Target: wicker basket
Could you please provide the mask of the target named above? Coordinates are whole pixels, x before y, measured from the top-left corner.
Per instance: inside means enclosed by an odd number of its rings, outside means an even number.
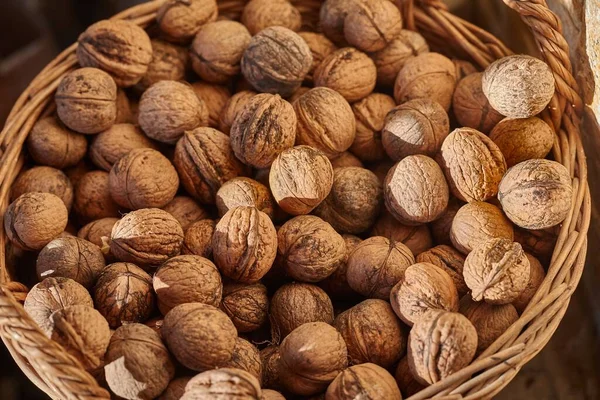
[[[543,57],[553,71],[556,79],[556,94],[542,116],[557,133],[552,156],[568,169],[573,179],[574,195],[571,212],[562,225],[546,278],[535,296],[518,321],[468,367],[410,397],[415,400],[435,397],[447,399],[473,399],[490,398],[508,384],[524,364],[534,357],[547,343],[561,321],[582,273],[587,247],[586,235],[589,228],[591,209],[586,162],[579,129],[583,105],[570,63],[568,46],[562,34],[560,21],[549,9],[545,0],[503,0],[507,5],[519,13],[524,21],[531,29]],[[28,316],[21,305],[28,288],[13,280],[6,266],[6,234],[0,230],[0,336],[17,363],[32,382],[54,399],[109,399],[109,393],[56,343],[48,339]],[[77,67],[74,45],[64,51],[40,73],[18,99],[0,135],[0,209],[4,212],[7,207],[10,187],[23,164],[23,144],[34,123],[43,116],[53,111],[53,94],[64,75]],[[512,53],[499,40],[476,26],[451,14],[440,0],[396,0],[405,15],[407,28],[420,31],[434,47],[438,46],[454,56],[469,59],[482,68],[494,60]],[[157,10],[165,0],[155,0],[119,13],[113,19],[127,19],[145,28],[153,22]],[[316,21],[320,0],[295,0],[309,21]],[[244,0],[221,0],[222,13],[239,16]]]

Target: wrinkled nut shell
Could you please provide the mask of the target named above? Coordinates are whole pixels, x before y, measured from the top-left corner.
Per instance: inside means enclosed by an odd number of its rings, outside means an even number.
[[[181,249],[182,254],[191,254],[209,258],[212,256],[212,239],[216,225],[215,221],[208,219],[202,219],[204,220],[197,221],[189,226],[185,232],[184,241]]]
[[[390,214],[385,209],[370,232],[370,236],[382,236],[392,241],[402,243],[410,250],[412,254],[419,254],[429,249],[433,246],[433,242],[431,233],[427,225],[411,226],[402,224],[398,221]]]
[[[404,396],[411,396],[419,392],[425,388],[425,386],[416,381],[411,372],[408,361],[408,357],[404,357],[398,364],[394,375],[399,388]]]
[[[68,129],[55,117],[47,117],[36,122],[28,136],[26,141],[28,153],[36,163],[60,169],[73,166],[80,162],[86,154],[87,146],[87,142],[84,136]]]
[[[198,81],[192,84],[192,88],[196,94],[207,106],[209,118],[209,126],[217,128],[218,126],[221,113],[231,95],[229,88],[225,86]]]
[[[365,52],[374,52],[385,48],[402,30],[402,16],[398,7],[393,2],[387,1],[367,0],[358,2],[357,7],[350,12],[346,17],[344,21],[344,35],[348,43]]]
[[[245,6],[241,16],[241,21],[248,29],[252,35],[256,35],[261,31],[269,27],[278,26],[284,27],[293,31],[297,31],[301,28],[302,22],[302,18],[299,10],[286,0],[251,0]]]
[[[387,95],[379,93],[373,93],[362,100],[352,105],[356,123],[356,133],[354,141],[350,149],[357,157],[364,161],[379,161],[385,157],[385,153],[382,142],[382,131],[386,115],[395,107],[395,102],[393,98]]]
[[[408,30],[401,30],[399,34],[384,48],[370,55],[374,62],[377,68],[377,75],[378,83],[385,86],[393,86],[399,71],[401,70],[405,63],[410,58],[429,51],[429,48],[426,41],[419,33]]]
[[[452,104],[454,113],[458,122],[462,126],[469,127],[488,134],[504,116],[492,108],[482,90],[482,73],[473,73],[466,76],[459,81],[453,95],[453,100]]]
[[[233,398],[241,400],[254,400],[262,398],[262,394],[259,381],[251,374],[245,371],[235,368],[222,368],[204,372],[191,379],[186,386],[185,392],[181,400],[195,400],[221,398]]]
[[[512,304],[498,305],[492,305],[485,302],[476,302],[470,299],[469,296],[465,296],[460,303],[460,313],[467,317],[477,330],[478,336],[478,352],[484,351],[514,323],[518,320],[519,315]]]
[[[209,213],[190,197],[184,196],[176,196],[173,200],[163,207],[163,210],[171,214],[181,224],[183,231],[187,233],[188,227],[195,222],[209,217]]]
[[[544,268],[538,259],[527,253],[525,253],[530,265],[530,275],[528,283],[526,287],[512,304],[516,309],[519,314],[522,314],[532,299],[545,278],[546,274]]]
[[[338,45],[342,45],[346,44],[346,40],[344,36],[344,25],[346,17],[351,13],[358,9],[360,2],[359,0],[327,0],[323,2],[320,12],[320,26],[326,36]]]
[[[237,338],[231,360],[224,366],[227,368],[236,368],[247,372],[254,376],[258,380],[260,385],[262,378],[262,362],[258,348],[247,340],[241,338]]]
[[[75,187],[74,210],[77,215],[84,221],[95,220],[101,218],[116,217],[120,217],[119,207],[112,198],[110,194],[109,183],[109,173],[104,171],[91,171],[83,175]]]
[[[171,39],[183,42],[189,41],[201,28],[205,24],[216,20],[218,15],[218,9],[216,0],[197,0],[179,1],[178,0],[165,2],[157,12],[156,17],[159,28]]]
[[[349,285],[347,279],[347,259],[349,255],[362,240],[358,237],[347,234],[342,235],[346,245],[346,253],[345,262],[338,266],[334,273],[319,283],[319,286],[325,290],[325,291],[330,297],[338,299],[345,299],[356,295],[356,294]]]
[[[348,151],[346,151],[334,159],[330,160],[332,166],[334,170],[340,168],[351,167],[364,168],[362,161],[353,154]]]
[[[73,201],[73,187],[68,177],[60,170],[49,167],[38,166],[25,171],[20,174],[13,184],[11,189],[10,198],[13,201],[21,195],[25,193],[34,192],[41,192],[54,194],[62,199],[66,207],[70,212]]]
[[[313,64],[306,78],[309,82],[313,80],[313,73],[323,60],[326,57],[337,49],[337,48],[327,37],[322,34],[313,32],[299,32],[298,35],[306,42],[310,49],[313,57]]]
[[[189,59],[187,49],[181,46],[177,46],[159,39],[152,39],[151,42],[153,53],[152,60],[148,66],[148,70],[144,76],[135,87],[135,90],[144,91],[157,82],[163,80],[179,81],[184,80]]]
[[[463,203],[459,201],[454,197],[450,197],[448,206],[445,211],[439,218],[431,223],[431,232],[435,243],[439,244],[452,245],[452,242],[450,236],[451,227],[455,216],[460,208],[462,207]]]
[[[551,127],[542,120],[536,117],[524,119],[520,119],[506,118],[500,121],[490,133],[489,137],[495,142],[502,152],[506,160],[507,166],[511,167],[523,161],[531,159],[542,159],[546,157],[551,150],[553,146],[555,138],[555,134]]]
[[[282,388],[281,384],[279,380],[279,360],[280,358],[279,347],[274,345],[269,345],[260,351],[261,360],[263,367],[263,375],[262,379],[263,387],[273,388],[279,390]]]
[[[352,366],[341,372],[329,386],[326,393],[325,400],[349,400],[363,397],[371,399],[402,400],[402,396],[393,376],[383,368],[377,365],[369,363]]]
[[[228,315],[239,332],[251,332],[261,327],[268,318],[269,300],[266,287],[260,283],[248,284],[231,283],[225,285],[223,289],[223,297],[221,305],[221,309]]]
[[[97,246],[102,249],[105,245],[105,241],[110,237],[113,227],[117,223],[119,219],[110,217],[108,218],[102,218],[91,222],[82,227],[77,233],[77,237],[89,241]]]
[[[451,278],[458,292],[459,299],[463,297],[469,290],[464,281],[463,274],[463,270],[465,258],[458,250],[446,245],[438,245],[416,256],[417,263],[427,263],[432,264],[446,272]]]
[[[132,124],[115,124],[110,128],[94,137],[89,150],[89,155],[93,163],[98,167],[106,171],[110,171],[113,165],[132,150],[140,148],[148,148],[157,150],[157,146],[153,141],[146,137],[139,127]]]
[[[257,94],[256,92],[245,90],[236,93],[232,95],[224,106],[221,113],[219,121],[219,129],[226,134],[229,134],[231,127],[233,124],[237,115],[245,106],[250,100],[251,98]]]
[[[241,206],[254,207],[268,215],[272,220],[274,213],[274,204],[269,189],[261,183],[249,178],[239,177],[228,181],[218,191],[216,197],[216,205],[220,216],[224,215],[233,208]]]
[[[185,391],[185,388],[191,377],[180,377],[171,381],[165,390],[157,400],[180,400],[183,395]]]

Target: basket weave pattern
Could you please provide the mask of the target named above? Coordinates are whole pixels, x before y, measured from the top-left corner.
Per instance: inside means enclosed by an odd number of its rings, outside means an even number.
[[[477,399],[490,398],[506,386],[519,370],[543,348],[559,325],[581,276],[587,249],[587,235],[591,214],[590,194],[587,181],[587,168],[579,130],[583,106],[578,87],[572,73],[568,46],[563,36],[560,21],[549,9],[545,0],[502,0],[517,12],[531,29],[544,59],[552,69],[556,82],[556,93],[542,117],[556,131],[553,158],[567,167],[573,179],[574,194],[571,211],[561,227],[546,278],[524,313],[500,338],[466,368],[410,397],[414,400],[431,398],[448,399]],[[30,380],[51,397],[57,399],[109,399],[110,395],[61,346],[47,338],[28,316],[21,305],[27,292],[27,287],[14,281],[6,263],[6,234],[0,229],[0,336],[17,363]],[[17,101],[0,135],[0,210],[4,213],[8,205],[9,190],[23,163],[23,143],[37,120],[54,111],[53,95],[63,76],[77,67],[76,44],[68,48],[42,70]],[[441,0],[396,0],[403,12],[406,28],[419,31],[434,47],[438,44],[457,57],[468,59],[483,68],[496,59],[511,54],[510,50],[496,38],[482,29],[451,14]],[[112,19],[127,19],[143,27],[150,25],[164,0],[154,0],[118,14]],[[309,23],[314,23],[321,0],[294,0],[302,13],[310,16]],[[220,0],[220,13],[238,17],[244,2],[239,0]]]

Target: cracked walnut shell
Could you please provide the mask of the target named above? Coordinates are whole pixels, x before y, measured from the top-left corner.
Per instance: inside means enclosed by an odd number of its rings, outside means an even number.
[[[518,320],[519,316],[515,308],[512,304],[496,305],[489,304],[485,302],[475,302],[468,295],[460,300],[460,313],[467,317],[477,330],[478,338],[478,346],[477,351],[481,352],[485,350],[509,328],[512,324]]]
[[[492,108],[482,90],[482,73],[477,72],[468,75],[459,81],[453,95],[452,105],[455,117],[461,126],[472,128],[487,134],[494,128],[498,122],[505,117]]]
[[[126,124],[116,124],[107,130],[102,132],[94,137],[90,146],[89,153],[90,158],[96,166],[106,171],[110,171],[112,167],[118,160],[127,155],[130,151],[140,148],[148,148],[156,150],[159,149],[154,142],[144,135],[140,128],[132,124],[124,123]]]
[[[386,154],[382,143],[382,132],[386,116],[396,105],[394,99],[386,94],[377,93],[373,93],[355,104],[352,107],[356,123],[356,133],[354,141],[350,148],[351,152],[363,161],[378,161],[384,159]]]
[[[61,171],[54,168],[42,166],[37,166],[30,169],[23,171],[12,184],[10,196],[11,201],[13,201],[24,193],[38,192],[49,193],[56,195],[62,200],[70,212],[73,201],[73,187],[68,177]]]
[[[224,399],[257,400],[262,399],[262,393],[258,379],[248,372],[235,368],[221,368],[204,372],[197,375],[188,382],[183,396],[180,400],[190,400],[213,399],[221,398]]]
[[[35,162],[39,164],[61,169],[74,166],[80,162],[85,156],[87,148],[87,142],[84,136],[69,129],[60,122],[58,118],[52,116],[41,119],[36,122],[28,136],[26,141],[28,153]]]
[[[157,12],[156,19],[160,30],[166,34],[169,39],[179,42],[187,42],[194,37],[201,28],[206,24],[216,20],[218,16],[218,9],[216,0],[170,0],[165,2]]]
[[[349,44],[365,52],[373,52],[381,50],[389,45],[390,42],[402,32],[402,16],[399,9],[392,1],[370,0],[362,0],[357,3],[356,7],[352,8],[344,20],[344,35]]]
[[[426,41],[419,33],[408,30],[401,30],[399,34],[384,48],[370,55],[376,66],[378,83],[389,87],[394,85],[398,73],[402,68],[407,60],[418,55],[430,51]]]
[[[506,118],[500,121],[490,132],[489,136],[496,144],[502,152],[509,168],[523,161],[531,159],[543,159],[548,155],[554,144],[555,138],[555,134],[551,127],[542,120],[536,117],[531,117],[526,119],[520,119]]]
[[[402,400],[402,396],[394,377],[385,369],[372,363],[364,363],[366,364],[355,365],[343,370],[328,387],[325,398],[328,400],[349,400],[362,398],[371,399]]]
[[[416,256],[417,263],[427,263],[432,264],[445,271],[452,279],[457,290],[459,298],[462,298],[469,290],[464,281],[463,274],[463,270],[465,258],[462,254],[451,246],[443,245],[438,245]]]
[[[241,21],[248,29],[251,34],[254,35],[269,27],[278,26],[284,27],[293,31],[298,31],[302,25],[302,18],[299,10],[295,7],[287,0],[250,0],[245,6],[241,16]]]
[[[274,213],[274,203],[269,189],[264,185],[252,179],[244,177],[239,177],[228,181],[218,190],[216,197],[216,206],[221,217],[233,208],[241,206],[254,207],[268,215],[272,220]]]
[[[221,309],[229,316],[239,333],[251,332],[256,330],[262,326],[268,318],[269,300],[267,293],[267,288],[261,283],[248,284],[232,283],[224,284],[223,293],[223,298],[221,304]]]

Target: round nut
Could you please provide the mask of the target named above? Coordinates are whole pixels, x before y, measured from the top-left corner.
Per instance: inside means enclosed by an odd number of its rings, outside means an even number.
[[[465,258],[462,254],[451,246],[443,245],[438,245],[416,256],[417,263],[425,263],[432,264],[446,272],[451,278],[457,290],[459,298],[462,298],[469,290],[464,281],[463,274],[463,270]]]
[[[454,219],[458,211],[464,204],[453,197],[450,197],[448,206],[441,216],[430,224],[431,228],[431,232],[435,243],[449,245],[453,245],[450,236],[451,227]],[[412,251],[416,254],[420,253]]]
[[[119,208],[110,195],[109,182],[109,173],[104,171],[91,171],[83,175],[75,187],[74,206],[75,213],[83,220],[87,221],[110,217],[120,217]]]
[[[344,21],[344,35],[349,44],[365,52],[373,52],[381,50],[387,46],[402,30],[402,16],[398,7],[392,1],[367,0],[359,1],[356,7],[349,12]]]
[[[265,28],[276,26],[284,27],[293,31],[297,31],[301,28],[302,22],[302,18],[299,10],[295,7],[287,0],[250,0],[245,6],[241,16],[241,21],[248,29],[252,35],[256,35]]]
[[[327,37],[322,34],[313,32],[299,32],[298,34],[308,45],[311,51],[313,58],[313,64],[306,78],[309,82],[313,80],[313,76],[315,69],[319,66],[323,59],[336,50],[337,48]]]
[[[180,400],[183,396],[187,383],[193,378],[189,377],[180,377],[172,380],[169,384],[165,390],[157,400]]]
[[[527,253],[525,253],[530,265],[530,275],[528,283],[526,287],[512,304],[516,309],[519,314],[523,313],[532,299],[545,278],[546,273],[542,265],[537,258]]]
[[[349,285],[347,279],[347,260],[349,255],[362,240],[358,237],[347,234],[342,235],[346,245],[346,253],[345,262],[339,265],[332,275],[331,275],[319,283],[319,286],[324,289],[329,296],[333,298],[345,300],[354,296],[356,296],[356,294]]]
[[[356,123],[356,136],[349,150],[363,161],[378,161],[386,157],[382,141],[382,132],[386,116],[395,106],[395,102],[393,98],[387,95],[379,93],[373,93],[362,100],[352,105],[353,110]]]
[[[335,400],[350,400],[362,397],[374,399],[401,400],[402,396],[393,376],[383,368],[372,363],[366,363],[347,368],[340,373],[329,386],[326,393],[326,399]],[[385,3],[393,4],[390,1]]]
[[[377,79],[379,84],[389,87],[394,85],[398,73],[402,68],[407,60],[420,54],[428,52],[429,48],[426,41],[419,33],[408,30],[402,30],[387,46],[371,55],[377,69]]]
[[[90,146],[89,153],[90,158],[96,166],[106,171],[110,171],[113,165],[120,159],[128,154],[131,150],[142,148],[158,149],[154,142],[144,135],[140,128],[132,124],[116,124],[107,130],[95,136]]]
[[[28,136],[26,141],[28,153],[36,163],[60,169],[73,166],[79,163],[85,155],[87,150],[87,142],[84,136],[68,129],[55,117],[47,117],[36,122]]]
[[[239,177],[228,181],[220,188],[216,195],[216,206],[221,217],[233,208],[241,206],[254,207],[263,212],[273,219],[274,209],[274,204],[269,189],[264,185],[252,179],[243,177]]]
[[[78,232],[76,236],[80,238],[90,242],[102,249],[106,245],[106,241],[110,236],[114,225],[118,222],[118,218],[102,218],[91,222],[82,227]]]
[[[370,232],[370,236],[383,236],[391,241],[403,243],[410,250],[412,254],[419,254],[429,249],[433,246],[433,242],[431,233],[427,225],[411,226],[405,225],[396,220],[391,214],[384,210]]]
[[[207,106],[209,115],[209,126],[217,128],[219,125],[219,120],[223,109],[231,96],[231,93],[228,87],[199,81],[192,84],[192,88],[196,94]]]
[[[212,239],[216,225],[215,221],[208,219],[202,219],[189,225],[185,232],[183,245],[182,248],[182,254],[192,254],[208,258],[212,256]]]
[[[263,399],[259,381],[251,374],[245,371],[235,368],[221,368],[204,372],[197,375],[188,382],[185,392],[181,400],[189,400],[223,398],[233,398],[241,400]]]
[[[261,400],[285,400],[285,397],[280,393],[274,390],[268,389],[262,389],[262,396]]]
[[[408,357],[403,357],[400,361],[395,371],[395,378],[399,388],[404,396],[411,396],[421,391],[426,387],[415,380],[410,369],[408,361]]]
[[[330,161],[332,166],[334,170],[340,168],[351,167],[364,168],[362,161],[353,154],[348,151],[342,153],[337,157],[331,160]]]
[[[485,133],[489,133],[503,117],[502,115],[492,108],[482,90],[482,73],[473,73],[466,76],[459,81],[454,92],[452,103],[454,114],[458,122],[462,126],[469,127]]]
[[[229,317],[239,332],[243,333],[255,331],[262,326],[268,317],[269,300],[267,294],[267,288],[263,285],[259,283],[249,284],[229,283],[224,286],[223,291],[223,298],[221,304],[221,308]]]
[[[224,106],[221,113],[219,121],[219,129],[228,135],[238,113],[242,110],[252,97],[256,95],[257,93],[253,91],[245,90],[232,95]]]
[[[536,117],[524,119],[520,119],[506,118],[500,121],[491,131],[489,136],[496,144],[502,152],[509,168],[523,161],[531,159],[542,159],[546,157],[554,145],[555,135],[551,127],[542,120]]]
[[[225,364],[224,368],[236,368],[247,372],[254,376],[260,384],[262,379],[262,363],[259,351],[257,347],[248,341],[238,337],[236,340],[236,344],[234,348],[231,360]]]
[[[159,39],[151,39],[152,51],[152,60],[148,66],[147,72],[134,88],[142,93],[155,83],[162,80],[181,81],[185,79],[186,71],[189,60],[187,49],[183,47],[175,45]]]
[[[38,166],[27,170],[21,173],[12,185],[10,198],[12,202],[22,194],[35,192],[50,193],[56,195],[61,199],[69,212],[73,202],[73,187],[68,177],[62,171],[50,167]]]
[[[190,197],[184,196],[175,196],[168,204],[163,207],[163,210],[171,214],[180,224],[185,233],[187,231],[188,227],[195,222],[205,219],[209,217],[209,213]]]
[[[324,34],[335,43],[339,45],[347,45],[344,33],[344,25],[346,17],[352,12],[357,9],[360,3],[360,0],[325,0],[320,10],[320,22],[319,24]]]

